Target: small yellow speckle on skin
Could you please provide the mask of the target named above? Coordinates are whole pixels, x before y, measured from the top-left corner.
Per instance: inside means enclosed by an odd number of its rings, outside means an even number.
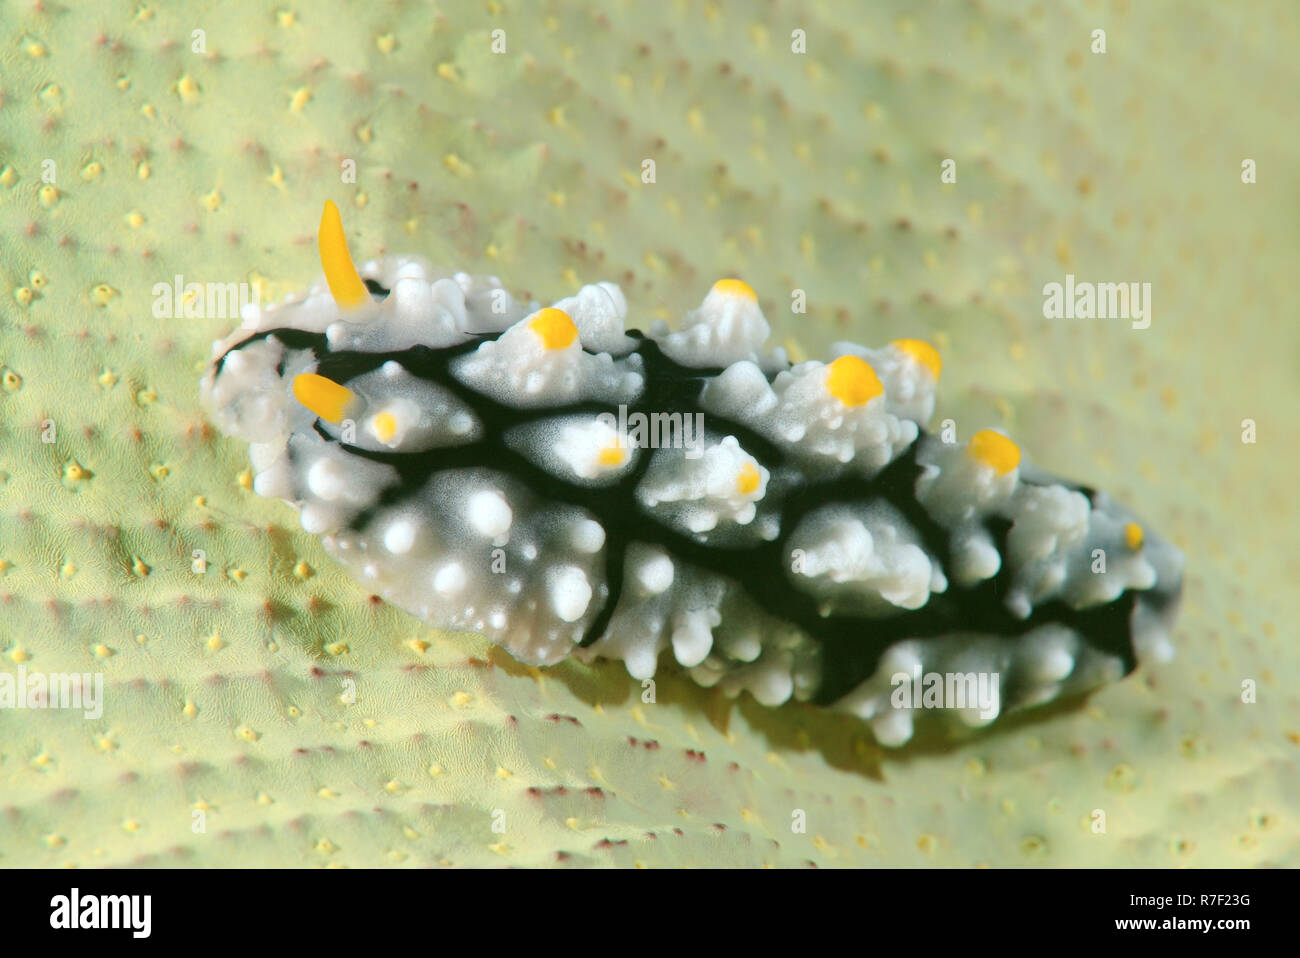
[[[74,484],[80,483],[88,480],[93,474],[74,459],[64,467],[63,476],[65,483]]]
[[[761,479],[761,475],[753,462],[746,462],[739,471],[737,478],[737,491],[742,495],[750,495],[758,489]]]
[[[158,396],[156,391],[151,387],[147,387],[136,392],[135,399],[138,406],[147,407],[157,401]]]
[[[137,175],[140,180],[148,180],[151,174],[151,168],[149,163],[142,161],[137,168]]]
[[[61,195],[59,190],[53,184],[44,184],[38,191],[38,200],[41,206],[46,209],[51,209],[59,202]]]
[[[205,644],[208,650],[212,652],[217,652],[225,648],[227,644],[218,631],[214,633],[206,639]]]
[[[80,172],[80,177],[85,182],[93,182],[99,179],[103,172],[103,166],[97,161],[90,161]]]
[[[298,114],[302,113],[305,108],[311,100],[313,95],[310,87],[301,87],[293,93],[289,107],[291,113]]]
[[[102,308],[107,306],[117,295],[117,290],[106,284],[98,284],[91,289],[90,294],[90,300],[94,305]]]
[[[152,570],[139,556],[133,557],[132,568],[133,574],[140,578],[147,577]]]
[[[199,85],[193,78],[186,74],[180,78],[176,85],[176,90],[183,103],[187,105],[193,105],[197,103],[200,97],[201,89]]]
[[[969,457],[990,467],[999,475],[1006,475],[1018,466],[1021,456],[1020,448],[1007,437],[993,430],[981,430],[972,435],[968,448]]]
[[[242,583],[247,577],[246,571],[238,567],[234,567],[227,570],[226,573],[227,577],[232,581],[238,583]]]
[[[17,173],[13,166],[6,164],[0,171],[0,184],[8,188],[12,188],[17,183],[19,178]]]
[[[464,691],[458,691],[450,698],[450,704],[457,709],[464,709],[470,707],[473,702],[473,697]]]
[[[238,737],[249,742],[255,742],[261,737],[260,733],[245,725],[240,727],[237,731]]]
[[[223,203],[223,197],[219,189],[215,189],[201,198],[201,204],[210,212],[215,212],[220,209]]]
[[[406,643],[408,647],[418,654],[424,654],[429,647],[429,643],[420,639],[412,638]]]
[[[14,662],[20,664],[31,660],[31,653],[21,646],[17,646],[8,653],[8,657]]]
[[[1144,540],[1144,535],[1142,527],[1138,523],[1130,522],[1125,525],[1124,530],[1124,536],[1125,542],[1129,549],[1135,551],[1141,548]]]
[[[60,569],[60,575],[65,580],[69,580],[76,575],[78,568],[75,564],[70,561],[64,563]]]
[[[334,656],[341,656],[350,653],[350,648],[347,642],[340,641],[326,645],[325,650]]]
[[[13,296],[16,302],[21,306],[28,307],[35,297],[32,289],[25,286],[15,288]]]
[[[187,718],[192,718],[196,716],[199,710],[193,701],[189,699],[187,699],[182,709],[182,714]]]
[[[464,178],[472,178],[475,173],[474,168],[463,160],[457,155],[453,153],[448,153],[443,158],[443,166],[455,175]]]
[[[513,773],[501,766],[498,766],[495,774],[498,779],[507,779],[512,777]]]
[[[321,787],[317,793],[318,797],[325,799],[333,799],[339,797],[340,794],[327,787]]]
[[[397,41],[394,35],[390,33],[381,35],[376,38],[376,46],[383,54],[390,54],[397,48]]]
[[[313,575],[314,571],[310,565],[304,560],[300,560],[295,565],[293,571],[294,576],[300,580],[304,581]]]
[[[458,82],[460,78],[458,72],[453,64],[444,62],[437,67],[437,75],[441,78],[449,82]]]
[[[47,285],[48,281],[45,275],[40,270],[34,269],[29,272],[29,284],[33,290],[37,291],[41,290]]]

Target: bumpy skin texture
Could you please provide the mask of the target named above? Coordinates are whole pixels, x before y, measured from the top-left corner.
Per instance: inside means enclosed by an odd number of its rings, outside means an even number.
[[[861,4],[529,4],[349,5],[346,17],[317,4],[101,5],[6,2],[0,171],[0,668],[103,672],[111,702],[98,722],[55,711],[0,713],[0,865],[373,865],[690,864],[1200,866],[1299,863],[1298,556],[1295,362],[1300,326],[1291,322],[1299,156],[1289,117],[1300,36],[1291,4]],[[1189,557],[1175,661],[1102,688],[1080,708],[1012,718],[965,742],[882,753],[852,718],[797,704],[769,710],[664,673],[649,705],[618,663],[528,671],[481,639],[439,633],[361,590],[285,507],[254,494],[247,447],[207,426],[193,385],[236,317],[152,318],[156,282],[265,280],[267,302],[307,286],[317,272],[316,215],[326,195],[342,205],[359,259],[402,248],[526,286],[517,295],[551,300],[606,277],[675,320],[717,276],[740,275],[761,291],[777,343],[823,357],[834,340],[930,339],[944,353],[944,387],[934,426],[1005,427],[1039,462],[1132,502]],[[1145,332],[1111,321],[1044,321],[1040,289],[1069,271],[1085,279],[1155,282],[1156,316]],[[42,202],[41,162],[57,161],[59,194]],[[957,160],[958,183],[940,183],[940,161]],[[1258,184],[1239,182],[1245,157],[1259,163]],[[807,54],[789,52],[792,29],[807,31]],[[341,160],[357,160],[357,183],[340,183]],[[495,28],[507,30],[508,54],[489,52]],[[1087,49],[1096,28],[1107,30],[1107,54]],[[1258,443],[1241,443],[1242,419],[1258,423]],[[644,158],[658,163],[653,187],[639,180]],[[790,313],[793,289],[807,294],[807,314]],[[208,54],[191,53],[191,31],[202,28]],[[192,550],[207,552],[207,573],[192,572]],[[43,420],[57,424],[57,442],[40,442]],[[807,813],[807,832],[791,832],[793,810]]]
[[[616,284],[592,285],[550,306],[522,308],[494,278],[439,274],[417,260],[397,256],[354,271],[328,206],[327,282],[272,307],[247,306],[241,328],[213,346],[214,364],[200,385],[205,406],[224,431],[252,442],[255,491],[286,500],[360,582],[434,626],[480,632],[529,665],[551,666],[574,654],[622,659],[634,679],[650,679],[665,648],[699,682],[776,707],[792,699],[840,708],[868,720],[882,745],[905,745],[924,702],[894,695],[900,678],[959,675],[986,682],[983,701],[932,699],[932,705],[978,727],[1011,709],[1078,695],[1130,672],[1142,658],[1169,659],[1169,634],[1181,589],[1183,557],[1106,496],[1037,473],[1005,435],[983,430],[961,444],[925,435],[942,361],[927,343],[902,339],[881,350],[837,343],[832,360],[793,364],[765,347],[770,328],[751,288],[736,279],[720,280],[677,331],[625,329],[628,305]]]

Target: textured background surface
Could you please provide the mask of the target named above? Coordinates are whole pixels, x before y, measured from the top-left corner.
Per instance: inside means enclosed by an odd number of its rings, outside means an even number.
[[[1296,643],[1300,535],[1294,499],[1300,334],[1292,288],[1300,157],[1292,120],[1300,23],[1292,4],[750,3],[501,3],[361,4],[332,15],[323,4],[58,4],[3,0],[0,24],[0,668],[103,672],[109,701],[98,722],[67,712],[0,712],[0,865],[770,864],[1231,865],[1300,863],[1300,656]],[[1084,707],[1012,722],[966,742],[883,754],[856,724],[803,709],[727,702],[666,676],[650,706],[618,666],[528,671],[474,637],[440,635],[370,598],[330,564],[288,508],[252,495],[243,447],[215,436],[197,411],[197,381],[211,341],[231,319],[153,319],[151,287],[161,281],[264,282],[275,298],[315,277],[314,227],[324,198],[340,202],[356,258],[412,250],[549,299],[601,278],[623,283],[638,325],[692,307],[720,274],[742,275],[757,289],[778,337],[814,357],[834,338],[932,337],[945,353],[938,419],[1007,427],[1036,462],[1122,495],[1189,554],[1177,661],[1101,691]],[[1154,321],[1142,332],[1119,320],[1044,321],[1039,290],[1069,271],[1086,280],[1153,282]],[[792,288],[808,291],[808,317],[790,316]],[[942,158],[958,161],[957,184],[939,184]],[[1258,161],[1258,184],[1239,182],[1243,157]],[[1107,29],[1108,54],[1089,52],[1092,29]],[[657,184],[639,182],[642,159],[657,160]],[[57,184],[42,191],[42,160],[55,160]],[[1245,417],[1258,421],[1258,444],[1239,441]],[[1239,701],[1244,678],[1258,682],[1258,703]],[[807,54],[790,53],[794,28],[807,31]],[[807,834],[791,833],[792,810],[807,811]],[[507,54],[489,52],[495,28],[506,30]],[[340,163],[356,160],[357,184],[341,183]],[[208,572],[191,572],[191,550],[206,550]],[[1087,827],[1096,808],[1108,813],[1104,836]],[[206,56],[191,52],[192,30],[206,30]]]

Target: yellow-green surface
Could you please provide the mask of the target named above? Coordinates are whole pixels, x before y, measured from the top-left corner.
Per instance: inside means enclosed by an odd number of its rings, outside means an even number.
[[[1293,292],[1299,155],[1293,120],[1300,19],[1292,3],[592,3],[327,4],[2,2],[0,58],[0,668],[103,672],[109,701],[99,721],[64,711],[0,711],[0,865],[762,864],[1277,865],[1300,860],[1300,716],[1295,486],[1300,342]],[[946,360],[937,419],[1007,427],[1036,462],[1124,497],[1189,556],[1177,661],[1102,690],[1085,707],[1017,720],[962,744],[882,753],[860,726],[810,710],[729,703],[670,675],[650,705],[617,665],[527,671],[477,638],[439,634],[369,597],[334,567],[287,507],[252,495],[244,446],[216,435],[197,409],[197,381],[210,344],[233,319],[154,319],[154,283],[263,281],[272,297],[313,281],[315,227],[323,199],[340,203],[356,258],[413,250],[545,299],[604,278],[623,284],[637,325],[692,307],[719,275],[738,274],[755,286],[778,336],[814,357],[833,339],[932,338]],[[1070,272],[1085,280],[1152,282],[1154,322],[1042,319],[1040,287]],[[790,315],[793,289],[808,293],[808,316]],[[957,160],[957,183],[939,182],[945,157]],[[1258,163],[1258,183],[1240,182],[1244,158]],[[1258,443],[1240,441],[1245,418],[1257,422]],[[1107,53],[1090,52],[1096,28],[1106,30]],[[806,54],[790,51],[794,29],[806,31]],[[656,183],[640,181],[645,158],[656,160]]]

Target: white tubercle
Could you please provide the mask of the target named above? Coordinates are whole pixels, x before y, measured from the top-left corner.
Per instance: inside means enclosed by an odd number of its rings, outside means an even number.
[[[768,470],[742,449],[734,436],[728,436],[709,446],[694,458],[688,449],[662,449],[657,451],[637,492],[637,497],[646,508],[693,533],[709,532],[723,523],[747,525],[755,518],[757,502],[764,496],[770,475]]]
[[[461,381],[498,401],[524,407],[555,405],[589,399],[599,399],[623,403],[633,401],[642,388],[642,375],[621,363],[617,365],[608,353],[593,354],[584,351],[575,323],[566,313],[551,306],[531,314],[509,328],[498,339],[485,341],[473,352],[452,362],[452,373]]]
[[[928,601],[934,580],[931,562],[910,528],[894,510],[881,502],[866,506],[827,506],[813,511],[800,522],[789,540],[788,553],[792,577],[833,611],[882,611],[882,605],[915,610]]]
[[[760,351],[770,335],[770,327],[762,313],[753,290],[740,280],[726,279],[715,284],[698,308],[687,313],[680,330],[656,337],[666,356],[683,365],[693,367],[726,366],[741,360],[758,361]]]

